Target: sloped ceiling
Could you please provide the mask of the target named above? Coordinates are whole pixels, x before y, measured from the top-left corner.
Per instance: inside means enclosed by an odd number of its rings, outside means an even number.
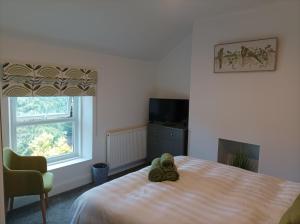
[[[175,46],[179,41],[192,32],[192,28],[193,22],[196,17],[210,17],[249,9],[255,7],[274,2],[276,0],[0,0],[0,31],[4,33],[41,39],[51,42],[51,41],[66,45],[78,46],[99,51],[110,54],[133,58],[148,60],[159,60],[167,52]]]

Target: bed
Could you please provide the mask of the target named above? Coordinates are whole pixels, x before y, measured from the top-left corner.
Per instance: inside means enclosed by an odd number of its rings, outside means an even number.
[[[76,224],[171,224],[260,224],[278,224],[281,217],[300,193],[300,183],[291,182],[225,165],[210,161],[206,161],[189,157],[179,156],[174,158],[180,174],[180,180],[173,182],[168,181],[159,183],[149,182],[147,178],[149,167],[140,170],[129,174],[92,189],[86,192],[76,199],[72,207],[72,219],[71,223]]]

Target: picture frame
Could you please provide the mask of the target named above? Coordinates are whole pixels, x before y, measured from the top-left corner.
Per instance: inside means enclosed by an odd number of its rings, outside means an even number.
[[[278,43],[278,37],[272,37],[270,38],[259,39],[253,40],[243,41],[226,43],[216,44],[214,47],[214,73],[221,73],[244,72],[272,71],[275,71],[277,65]]]

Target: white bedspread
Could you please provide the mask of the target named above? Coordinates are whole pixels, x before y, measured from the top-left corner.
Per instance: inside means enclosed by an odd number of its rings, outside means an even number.
[[[176,182],[165,182],[157,183],[149,182],[147,178],[149,167],[114,180],[86,192],[75,201],[72,208],[73,216],[72,223],[96,224],[201,224],[278,224],[282,215],[293,202],[300,193],[300,184],[246,171],[241,169],[212,162],[181,156],[175,158],[180,176],[180,180]]]

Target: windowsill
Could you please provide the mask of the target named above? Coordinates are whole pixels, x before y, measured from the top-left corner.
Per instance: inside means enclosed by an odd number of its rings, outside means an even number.
[[[70,166],[72,165],[81,163],[86,162],[92,160],[88,158],[82,158],[78,157],[76,158],[67,160],[55,163],[49,164],[48,166],[48,170],[51,171],[64,167]]]

